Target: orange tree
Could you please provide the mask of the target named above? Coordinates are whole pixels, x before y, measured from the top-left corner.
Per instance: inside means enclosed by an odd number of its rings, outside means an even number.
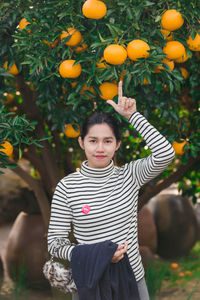
[[[200,153],[200,136],[198,126],[200,109],[199,104],[199,55],[200,45],[198,0],[175,1],[155,0],[148,1],[130,0],[107,0],[103,1],[91,0],[84,1],[64,0],[39,0],[5,0],[0,5],[0,33],[1,37],[0,58],[0,146],[2,150],[5,140],[12,145],[14,150],[12,158],[8,156],[5,151],[0,152],[1,167],[10,167],[28,183],[34,191],[46,223],[48,224],[50,200],[56,184],[60,178],[80,167],[80,163],[84,158],[78,147],[77,138],[82,120],[94,110],[114,113],[121,125],[123,142],[116,159],[118,164],[137,159],[149,154],[149,150],[142,139],[122,117],[116,114],[105,101],[110,98],[117,99],[117,82],[123,79],[123,88],[125,96],[136,98],[138,110],[163,134],[173,143],[184,140],[183,145],[173,144],[177,153],[176,159],[162,175],[152,181],[142,189],[139,201],[140,207],[159,192],[174,182],[178,182],[185,193],[192,193],[194,201],[198,196],[198,172]],[[37,171],[34,177],[27,173],[18,163],[21,157],[26,158]]]

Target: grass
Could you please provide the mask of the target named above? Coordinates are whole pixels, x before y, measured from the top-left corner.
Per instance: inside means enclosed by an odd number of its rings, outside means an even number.
[[[178,288],[185,287],[193,278],[196,283],[191,292],[187,296],[186,300],[189,300],[195,292],[200,282],[200,242],[197,242],[196,244],[187,256],[185,256],[175,261],[178,264],[176,269],[172,269],[171,265],[172,262],[160,260],[161,259],[156,259],[153,263],[149,263],[148,267],[146,271],[146,279],[147,285],[151,300],[157,299],[161,299],[161,288],[165,285],[168,289],[177,287]]]
[[[23,261],[22,261],[19,267],[13,266],[12,273],[12,283],[5,284],[3,288],[3,293],[0,289],[0,300],[25,300],[29,299],[29,295],[34,294],[32,293],[36,294],[41,292],[41,295],[44,291],[44,286],[41,285],[41,282],[35,281],[30,283],[28,279],[28,272]],[[58,296],[56,299],[59,300],[62,298]],[[49,298],[44,298],[47,299],[51,299]],[[35,298],[37,299],[37,295]]]

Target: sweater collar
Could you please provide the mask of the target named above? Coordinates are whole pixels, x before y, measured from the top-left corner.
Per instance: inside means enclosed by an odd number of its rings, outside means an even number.
[[[109,165],[103,168],[94,168],[90,167],[87,165],[88,161],[87,160],[82,163],[80,172],[82,175],[96,179],[101,179],[99,180],[105,179],[109,177],[113,174],[114,170],[114,164],[113,160],[111,160]]]

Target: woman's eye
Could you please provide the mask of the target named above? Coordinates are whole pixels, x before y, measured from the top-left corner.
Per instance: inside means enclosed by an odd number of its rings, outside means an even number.
[[[107,140],[106,143],[111,143],[111,140]]]
[[[94,143],[96,141],[94,140],[90,140],[91,143]]]

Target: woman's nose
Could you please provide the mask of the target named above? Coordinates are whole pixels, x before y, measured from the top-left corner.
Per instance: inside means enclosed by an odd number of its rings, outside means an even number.
[[[97,150],[99,151],[103,151],[104,150],[103,143],[98,143],[97,146]]]

